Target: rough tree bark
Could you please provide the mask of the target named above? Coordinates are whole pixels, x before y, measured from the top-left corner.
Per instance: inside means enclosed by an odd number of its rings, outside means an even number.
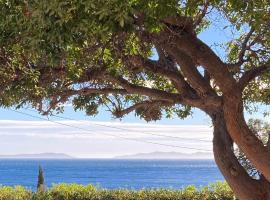
[[[254,165],[264,176],[270,182],[270,153],[269,149],[265,147],[261,141],[255,136],[249,128],[245,121],[243,113],[243,108],[241,96],[241,93],[238,94],[235,92],[233,93],[237,95],[229,94],[231,95],[225,95],[224,106],[224,117],[226,121],[226,124],[230,134],[233,139],[247,156]]]
[[[223,110],[219,110],[210,114],[213,122],[214,130],[213,148],[215,160],[218,166],[226,180],[230,186],[233,190],[238,199],[243,200],[270,200],[270,185],[267,181],[263,180],[256,180],[250,177],[242,166],[241,166],[236,157],[233,150],[233,142],[228,132],[225,119],[224,118]]]
[[[245,73],[239,82],[231,75],[225,63],[204,43],[195,36],[194,33],[182,27],[182,29],[176,28],[177,24],[168,20],[168,28],[156,38],[157,42],[174,58],[189,85],[195,90],[199,100],[196,105],[192,105],[208,113],[212,117],[214,128],[214,140],[213,140],[215,160],[226,180],[240,200],[270,200],[270,155],[269,151],[255,135],[251,132],[246,123],[244,117],[243,112],[242,91],[245,86],[243,82],[246,84],[257,75],[251,72]],[[257,180],[252,179],[238,161],[233,152],[233,141],[237,144],[247,156],[258,170],[262,173],[264,178]],[[203,67],[207,75],[211,77],[218,84],[221,94],[216,94],[210,85],[210,81],[201,75],[196,69],[198,65]],[[209,101],[210,97],[218,101],[218,97],[222,98],[222,105],[215,103]]]

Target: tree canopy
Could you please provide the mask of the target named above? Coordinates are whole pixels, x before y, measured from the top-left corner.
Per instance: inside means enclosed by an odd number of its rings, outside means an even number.
[[[154,39],[162,30],[172,28],[178,23],[176,19],[181,16],[180,24],[183,29],[177,32],[189,31],[196,35],[204,30],[214,22],[210,15],[219,15],[228,22],[224,28],[228,28],[238,30],[233,38],[224,45],[226,52],[224,60],[237,80],[244,72],[256,67],[267,64],[269,60],[270,45],[269,40],[269,3],[265,1],[217,1],[177,1],[173,0],[161,1],[148,0],[144,1],[137,0],[127,1],[117,0],[83,1],[16,1],[0,1],[0,48],[0,61],[1,65],[0,76],[2,81],[0,97],[2,105],[7,106],[14,105],[31,104],[46,114],[53,109],[61,110],[61,105],[72,99],[74,108],[85,110],[88,115],[97,115],[99,105],[106,105],[116,117],[121,117],[130,111],[135,110],[137,115],[147,120],[159,120],[164,113],[166,117],[171,117],[174,113],[182,119],[191,113],[190,104],[182,103],[179,93],[183,93],[182,86],[174,80],[181,76],[174,64],[162,49],[161,41]],[[244,93],[244,97],[247,102],[258,102],[269,103],[270,99],[269,82],[269,72],[265,74],[251,83]],[[158,61],[148,58],[158,53]],[[163,65],[171,68],[164,73]],[[218,93],[218,89],[213,81],[212,85]],[[172,97],[177,100],[167,100],[166,97]],[[128,85],[133,89],[126,89],[124,85]],[[200,62],[193,65],[201,66]]]

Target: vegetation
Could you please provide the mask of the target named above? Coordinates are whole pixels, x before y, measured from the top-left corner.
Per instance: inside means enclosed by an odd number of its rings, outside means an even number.
[[[38,180],[37,187],[37,191],[42,192],[46,191],[45,190],[45,183],[44,174],[43,170],[41,166],[39,166]]]
[[[270,132],[270,125],[269,123],[259,119],[249,119],[248,124],[253,133],[262,141],[265,146],[269,146],[268,145],[270,142],[270,136],[269,138]],[[242,166],[246,169],[247,173],[251,175],[254,178],[258,178],[263,175],[253,166],[251,162],[239,148],[235,148],[235,153]]]
[[[169,118],[176,116],[184,118],[190,115],[192,106],[201,110],[211,117],[214,129],[213,149],[217,165],[237,197],[242,200],[270,200],[270,150],[253,132],[248,126],[244,117],[244,107],[251,112],[250,105],[259,104],[269,105],[270,101],[270,11],[270,4],[268,0],[170,0],[163,1],[153,0],[90,0],[86,1],[76,0],[61,0],[47,1],[27,0],[23,1],[11,0],[0,0],[0,105],[7,107],[16,105],[18,107],[30,105],[46,115],[63,110],[63,103],[72,102],[75,110],[85,110],[88,115],[97,115],[99,106],[106,106],[115,117],[122,117],[131,112],[147,121],[158,120],[164,116]],[[230,33],[227,40],[221,40],[217,45],[223,54],[219,55],[212,45],[199,40],[199,34],[205,32],[209,27],[215,30],[221,29]],[[235,142],[242,152],[262,175],[256,180],[248,174],[235,155],[233,148]]]
[[[227,184],[219,182],[203,188],[199,190],[194,187],[195,186],[190,186],[182,190],[164,189],[154,189],[132,190],[121,189],[117,190],[112,190],[98,189],[91,185],[86,186],[73,184],[64,184],[56,185],[51,188],[45,192],[39,192],[35,193],[24,188],[18,186],[13,188],[11,187],[0,187],[0,200],[235,200],[233,193]]]

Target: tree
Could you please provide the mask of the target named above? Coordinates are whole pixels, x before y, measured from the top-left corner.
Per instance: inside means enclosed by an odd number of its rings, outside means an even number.
[[[44,174],[43,170],[41,166],[39,166],[38,182],[37,185],[37,191],[42,192],[44,192],[45,191],[45,187]]]
[[[72,101],[75,110],[85,110],[88,115],[97,115],[99,106],[107,106],[115,117],[122,117],[131,112],[147,121],[160,119],[164,115],[169,118],[175,115],[184,118],[191,114],[192,107],[202,110],[211,117],[214,129],[213,146],[215,160],[224,177],[239,199],[244,200],[270,199],[270,150],[256,136],[248,126],[244,118],[244,109],[255,103],[268,105],[270,101],[269,80],[270,28],[269,0],[248,0],[244,1],[228,0],[168,0],[164,1],[152,0],[91,0],[87,1],[71,0],[66,1],[56,0],[47,2],[30,0],[25,1],[3,0],[0,3],[0,65],[0,75],[1,79],[0,94],[1,105],[6,107],[14,105],[18,106],[31,105],[42,113],[61,112],[64,103]],[[208,45],[197,36],[215,22],[215,16],[222,18],[217,28],[230,29],[233,33],[229,41],[223,42],[224,55],[220,56]],[[263,176],[257,180],[253,179],[240,164],[232,149],[235,142],[253,165]],[[157,55],[155,60],[152,56],[154,51]]]
[[[265,146],[269,146],[268,145],[270,141],[270,124],[259,119],[249,119],[248,121],[248,125],[254,134],[262,141]],[[252,164],[241,150],[242,149],[236,148],[235,151],[237,157],[242,166],[246,169],[247,173],[253,177],[254,178],[260,178],[262,175]]]

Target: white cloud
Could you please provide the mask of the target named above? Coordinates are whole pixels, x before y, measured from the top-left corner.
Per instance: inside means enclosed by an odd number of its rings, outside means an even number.
[[[79,157],[113,157],[119,155],[123,155],[137,153],[143,153],[157,151],[193,152],[200,151],[190,149],[169,147],[145,143],[146,142],[162,143],[168,145],[185,146],[185,147],[212,150],[211,142],[212,138],[212,128],[207,126],[175,125],[164,125],[144,124],[132,123],[110,122],[76,121],[58,121],[54,123],[47,121],[26,121],[4,120],[0,120],[0,154],[38,153],[43,152],[59,152],[68,154]],[[198,141],[200,140],[207,140],[210,142]],[[167,136],[169,137],[161,137],[161,135]],[[181,137],[176,139],[175,137]]]

